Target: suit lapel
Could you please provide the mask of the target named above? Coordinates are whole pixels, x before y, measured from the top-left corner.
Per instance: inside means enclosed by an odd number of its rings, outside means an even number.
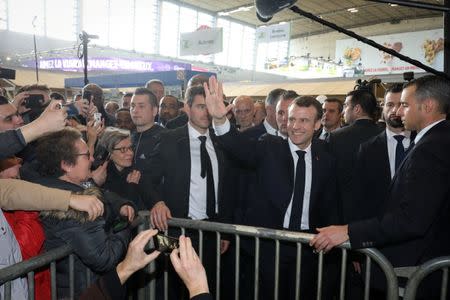
[[[324,169],[323,168],[322,166],[322,162],[320,159],[320,152],[317,147],[317,146],[313,139],[311,150],[311,169],[312,177],[311,184],[309,211],[309,216],[312,216],[311,212],[314,211],[314,207],[317,203],[316,202],[318,190],[320,177],[320,170]],[[311,223],[311,219],[310,217],[310,221]]]
[[[188,129],[187,125],[180,129],[180,134],[177,140],[177,145],[179,160],[177,160],[180,164],[178,171],[184,173],[179,176],[183,179],[180,187],[177,187],[183,195],[181,199],[189,199],[190,187],[191,167],[190,146]],[[189,205],[189,203],[186,204]]]
[[[213,130],[210,129],[209,133],[212,141],[217,159],[218,167],[218,192],[217,194],[219,199],[217,199],[219,204],[219,210],[220,208],[221,198],[223,186],[224,176],[224,167],[226,163],[225,160],[224,153],[221,151],[220,146],[213,131]]]
[[[390,163],[389,158],[387,142],[387,138],[386,131],[385,131],[379,135],[378,136],[376,140],[376,146],[378,151],[378,148],[381,152],[383,156],[382,162],[384,162],[383,165],[383,170],[384,174],[388,175],[389,177],[386,176],[386,178],[392,178],[391,175]]]
[[[282,144],[282,152],[280,157],[284,158],[283,159],[283,164],[281,167],[287,171],[286,173],[282,173],[286,174],[287,194],[285,197],[279,197],[286,202],[283,203],[279,203],[282,205],[282,211],[284,212],[286,211],[290,201],[292,197],[292,193],[294,189],[294,165],[293,160],[288,141],[286,139]],[[283,182],[282,180],[281,183]]]

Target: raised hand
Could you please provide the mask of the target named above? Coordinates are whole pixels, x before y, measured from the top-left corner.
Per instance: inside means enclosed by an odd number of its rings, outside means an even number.
[[[222,83],[217,80],[213,75],[209,79],[209,88],[208,84],[204,83],[205,95],[206,95],[205,100],[209,114],[211,115],[215,123],[219,124],[223,124],[226,120],[226,116],[229,111],[233,107],[230,104],[227,108],[224,103]]]

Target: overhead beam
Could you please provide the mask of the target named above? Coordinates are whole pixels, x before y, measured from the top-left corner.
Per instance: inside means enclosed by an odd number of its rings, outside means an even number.
[[[445,6],[446,5],[440,5],[422,2],[411,1],[401,0],[366,0],[368,1],[382,3],[392,4],[396,4],[402,6],[411,7],[415,8],[431,10],[443,12],[450,12],[450,8]]]

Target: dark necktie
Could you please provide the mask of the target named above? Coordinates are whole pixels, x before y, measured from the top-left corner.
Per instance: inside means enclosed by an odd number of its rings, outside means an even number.
[[[294,194],[292,202],[291,212],[289,224],[289,230],[301,230],[301,219],[303,206],[303,202],[305,183],[305,162],[304,157],[306,152],[301,150],[297,150],[298,159],[296,169],[295,177]]]
[[[214,181],[211,161],[208,153],[206,147],[206,142],[207,136],[200,136],[198,137],[201,142],[200,150],[201,166],[201,177],[207,179],[207,197],[206,202],[207,206],[206,213],[211,220],[215,214],[215,200]]]
[[[406,153],[402,142],[405,137],[402,135],[395,135],[394,138],[397,142],[395,156],[395,169],[396,171],[405,157],[406,155]]]

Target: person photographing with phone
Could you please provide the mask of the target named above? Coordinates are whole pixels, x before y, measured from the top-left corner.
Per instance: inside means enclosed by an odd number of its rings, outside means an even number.
[[[158,231],[153,229],[141,232],[130,242],[126,256],[117,266],[117,267],[100,278],[86,290],[82,294],[79,299],[81,300],[90,299],[108,299],[117,300],[126,298],[126,290],[124,286],[129,277],[137,271],[143,268],[158,257],[162,253],[156,250],[146,254],[145,249],[150,240],[156,236]],[[190,299],[195,300],[211,300],[205,270],[197,254],[193,248],[190,238],[182,236],[179,237],[179,247],[171,251],[170,259],[175,270],[186,286],[189,292]]]

